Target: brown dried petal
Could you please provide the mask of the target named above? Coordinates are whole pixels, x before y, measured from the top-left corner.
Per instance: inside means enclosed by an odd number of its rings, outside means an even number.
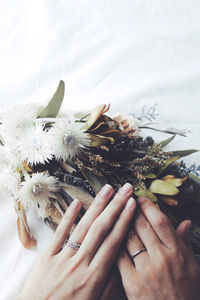
[[[77,199],[82,203],[83,207],[83,208],[87,210],[92,202],[94,198],[85,191],[82,189],[78,187],[72,185],[66,184],[63,186],[63,190],[67,192],[70,196],[73,199]]]
[[[88,120],[87,120],[85,125],[84,126],[84,127],[87,131],[98,119],[101,115],[109,110],[110,105],[109,104],[107,108],[105,104],[103,104],[98,106],[91,112],[91,114],[89,116]]]
[[[24,209],[21,203],[19,201],[18,204],[18,211],[17,209],[18,216],[17,223],[18,235],[21,242],[26,249],[33,249],[36,245],[36,241],[33,237],[30,231],[27,221]]]
[[[159,197],[159,199],[167,204],[167,205],[172,206],[178,206],[178,202],[175,198],[167,197]]]

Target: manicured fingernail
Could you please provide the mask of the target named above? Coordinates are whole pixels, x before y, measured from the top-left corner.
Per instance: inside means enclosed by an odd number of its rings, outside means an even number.
[[[78,199],[74,199],[72,203],[71,202],[71,207],[76,210],[77,209],[79,208],[81,204],[79,200]]]
[[[129,194],[132,190],[132,185],[130,183],[126,183],[119,191],[119,192],[121,195],[125,195]]]
[[[100,194],[100,197],[105,198],[103,197],[107,197],[111,194],[112,190],[113,190],[111,185],[107,184],[101,189],[99,196]]]
[[[126,204],[125,209],[132,210],[135,206],[135,200],[131,197]]]

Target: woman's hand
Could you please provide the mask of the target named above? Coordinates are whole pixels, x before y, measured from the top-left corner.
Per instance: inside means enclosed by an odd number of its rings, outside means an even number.
[[[140,208],[134,224],[134,228],[129,235],[127,243],[127,251],[123,251],[118,260],[118,265],[121,275],[123,283],[128,299],[151,300],[196,300],[200,299],[200,269],[196,262],[189,244],[181,238],[189,226],[190,222],[186,221],[180,224],[175,232],[167,217],[149,200],[141,197],[138,201]],[[147,249],[132,259],[131,258],[135,253],[144,247]]]
[[[66,245],[62,247],[82,206],[78,200],[74,200],[68,209],[56,231],[53,239],[47,249],[41,256],[25,284],[24,288],[19,299],[56,300],[69,299],[71,300],[76,299],[80,300],[98,299],[106,282],[109,271],[117,255],[119,249],[128,230],[129,225],[133,217],[136,206],[135,200],[130,197],[132,193],[132,188],[130,184],[126,184],[118,192],[110,203],[109,202],[113,194],[113,190],[111,186],[107,185],[101,190],[86,213],[77,226],[70,237],[70,241],[81,243],[80,249],[75,250]]]

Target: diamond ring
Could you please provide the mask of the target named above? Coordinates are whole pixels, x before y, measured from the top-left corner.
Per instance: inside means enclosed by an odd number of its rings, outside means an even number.
[[[68,239],[67,239],[65,243],[65,245],[75,250],[78,250],[80,248],[81,244],[77,242],[73,242]]]

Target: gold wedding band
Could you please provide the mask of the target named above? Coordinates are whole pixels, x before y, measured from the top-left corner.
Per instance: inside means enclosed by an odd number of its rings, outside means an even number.
[[[143,247],[143,248],[139,250],[132,255],[131,256],[132,261],[136,256],[137,256],[145,251],[147,251],[145,247]]]

